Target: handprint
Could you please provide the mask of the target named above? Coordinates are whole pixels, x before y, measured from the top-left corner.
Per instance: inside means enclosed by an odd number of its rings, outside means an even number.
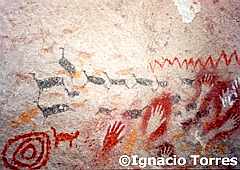
[[[158,151],[157,156],[166,158],[171,157],[175,154],[175,147],[171,144],[166,142],[166,143],[163,144],[157,147]]]
[[[143,114],[142,118],[141,129],[143,135],[147,134],[148,136],[147,138],[148,142],[151,142],[156,140],[161,136],[167,131],[167,126],[169,121],[170,121],[172,110],[172,95],[169,93],[164,93],[161,95],[151,100],[151,101],[152,102],[147,105],[149,106]],[[149,134],[150,132],[150,136]]]
[[[155,109],[152,105],[151,110],[151,116],[148,123],[147,132],[148,135],[153,132],[167,120],[165,119],[167,118],[163,117],[164,113],[162,105],[158,105]]]
[[[240,115],[236,113],[233,113],[228,119],[219,129],[220,132],[227,131],[229,131],[237,127],[240,123]]]
[[[223,109],[226,111],[232,107],[236,100],[238,96],[237,91],[238,90],[234,89],[227,88],[227,90],[222,90],[222,91],[221,95],[219,95],[221,100],[222,106],[223,104]]]
[[[103,149],[101,150],[105,151],[109,151],[118,143],[120,139],[118,139],[120,134],[123,130],[125,126],[126,125],[123,125],[121,121],[117,122],[116,120],[114,124],[111,129],[111,125],[109,125],[106,136],[105,137],[103,143]]]
[[[240,115],[235,113],[233,113],[223,125],[219,128],[217,128],[213,129],[206,134],[205,135],[203,134],[200,135],[200,132],[198,131],[195,132],[195,138],[199,141],[201,145],[205,148],[208,142],[212,140],[219,134],[223,132],[231,131],[232,130],[236,128],[240,125]]]

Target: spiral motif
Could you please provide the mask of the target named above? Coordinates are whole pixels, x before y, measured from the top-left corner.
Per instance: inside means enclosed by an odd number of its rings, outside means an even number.
[[[14,138],[8,140],[4,147],[3,151],[2,152],[2,158],[5,167],[16,170],[17,169],[27,168],[30,169],[38,169],[46,164],[49,158],[49,157],[51,146],[50,140],[48,134],[44,132],[31,132],[29,133],[15,136]]]

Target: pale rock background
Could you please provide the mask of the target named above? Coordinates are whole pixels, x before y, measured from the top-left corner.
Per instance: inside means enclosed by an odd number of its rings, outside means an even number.
[[[112,78],[126,78],[131,87],[135,82],[131,74],[135,73],[138,77],[143,77],[155,80],[154,74],[163,80],[169,80],[169,89],[174,93],[179,93],[185,98],[189,97],[181,89],[181,84],[177,77],[193,77],[195,72],[171,66],[156,70],[153,75],[148,63],[156,59],[173,58],[177,56],[181,58],[195,57],[206,58],[210,55],[217,58],[224,49],[229,55],[235,50],[239,51],[240,43],[240,4],[239,0],[210,0],[206,1],[196,0],[59,0],[43,0],[39,1],[33,0],[0,0],[0,6],[0,129],[0,144],[2,148],[9,137],[34,130],[39,131],[48,131],[51,137],[50,127],[53,126],[59,131],[72,132],[78,129],[83,132],[74,144],[78,144],[77,149],[68,149],[68,144],[63,142],[58,149],[52,149],[50,159],[44,169],[73,169],[73,165],[86,168],[91,166],[92,153],[83,146],[81,146],[88,131],[97,139],[96,148],[100,147],[108,124],[119,118],[121,112],[134,108],[141,108],[147,104],[153,96],[164,91],[161,87],[155,95],[150,89],[138,85],[133,89],[128,89],[124,87],[114,86],[109,90],[101,86],[97,86],[89,83],[84,89],[80,89],[80,96],[75,98],[68,97],[64,92],[63,88],[53,88],[43,93],[39,102],[43,105],[50,105],[56,103],[82,103],[81,107],[76,107],[76,112],[70,112],[54,115],[45,120],[40,112],[32,119],[36,126],[32,127],[32,123],[20,123],[17,128],[11,127],[11,122],[17,119],[21,113],[36,106],[33,102],[37,98],[38,90],[35,81],[28,76],[28,72],[36,72],[38,79],[56,75],[57,71],[62,70],[57,61],[62,56],[58,47],[65,47],[65,57],[74,64],[81,75],[72,81],[68,76],[64,75],[67,86],[71,88],[82,85],[86,80],[81,70],[85,70],[91,75],[95,75],[105,78],[103,71],[107,72]],[[99,107],[117,108],[113,117],[106,121],[102,130],[96,132],[93,128],[100,118],[95,116]],[[227,67],[223,65],[218,68],[223,75],[228,76],[226,71],[233,71],[235,76],[239,71],[239,66],[233,65]],[[117,162],[113,163],[105,167],[118,168]],[[17,74],[26,75],[26,79],[19,79]],[[56,92],[61,95],[48,95]],[[178,125],[173,123],[173,130]],[[184,89],[189,92],[193,89]]]

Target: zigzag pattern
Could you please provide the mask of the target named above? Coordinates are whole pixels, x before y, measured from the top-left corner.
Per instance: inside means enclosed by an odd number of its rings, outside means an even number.
[[[195,69],[199,68],[200,69],[212,68],[216,68],[218,67],[220,63],[224,63],[227,66],[234,63],[234,60],[236,64],[240,65],[240,55],[239,57],[236,50],[234,50],[234,51],[229,57],[223,50],[222,52],[218,58],[214,58],[210,55],[207,59],[199,58],[194,58],[192,57],[188,59],[179,59],[179,57],[175,57],[174,59],[170,59],[166,58],[161,62],[160,61],[155,59],[155,60],[149,63],[150,68],[153,74],[157,67],[158,67],[161,69],[162,69],[167,66],[177,66],[182,69],[183,68],[189,69],[190,67],[195,70]]]

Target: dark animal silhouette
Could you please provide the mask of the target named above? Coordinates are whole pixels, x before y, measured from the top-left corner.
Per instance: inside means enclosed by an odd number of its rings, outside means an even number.
[[[109,89],[105,84],[106,81],[102,78],[100,77],[93,76],[89,76],[85,70],[83,70],[83,72],[85,75],[87,79],[87,82],[82,86],[85,87],[86,86],[88,82],[92,83],[96,85],[102,85],[106,88]]]
[[[129,89],[128,85],[127,84],[126,79],[114,79],[110,78],[106,72],[104,72],[104,73],[108,79],[111,85],[117,85],[122,86],[123,85],[127,87]]]
[[[74,111],[74,109],[73,109],[69,106],[66,104],[55,104],[51,106],[43,107],[45,106],[40,106],[39,102],[38,101],[34,101],[34,103],[36,103],[38,108],[40,109],[44,117],[45,118],[46,118],[51,115],[60,113],[65,112],[70,110]]]
[[[135,74],[132,74],[136,81],[136,82],[132,87],[132,88],[136,86],[138,84],[142,85],[143,86],[152,86],[154,81],[149,79],[143,78],[137,78]]]
[[[142,112],[148,107],[150,106],[147,105],[141,109],[134,109],[125,111],[122,115],[127,118],[133,119],[137,119],[138,117],[142,116]]]
[[[156,89],[152,89],[153,91],[157,91],[160,85],[162,88],[166,88],[164,87],[168,86],[168,81],[162,81],[158,80],[157,76],[155,76],[156,81],[157,85],[157,88]]]
[[[53,87],[62,86],[64,89],[66,93],[67,91],[68,96],[73,97],[77,96],[80,94],[76,91],[72,91],[74,92],[69,91],[64,82],[64,78],[62,77],[56,77],[58,76],[53,77],[49,77],[44,79],[40,79],[36,78],[36,73],[28,73],[30,74],[34,77],[33,78],[36,82],[39,89],[39,93],[38,100],[39,100],[41,94],[44,89],[48,89]]]
[[[33,76],[33,78],[36,82],[39,89],[42,91],[45,89],[47,89],[57,86],[61,86],[65,87],[64,81],[63,77],[50,77],[42,79],[38,79],[36,76],[36,73],[28,73]]]
[[[63,70],[66,70],[71,76],[72,79],[73,77],[72,75],[76,73],[76,69],[74,65],[67,59],[65,58],[64,53],[64,48],[61,47],[60,49],[62,52],[62,56],[59,60],[58,62],[60,66],[61,66],[65,69]]]
[[[182,82],[182,84],[190,86],[192,86],[195,80],[195,79],[181,78],[180,78]]]
[[[97,115],[101,113],[105,113],[106,115],[110,115],[112,111],[113,113],[113,111],[117,109],[115,108],[111,109],[103,107],[100,107],[96,113],[96,115]]]

